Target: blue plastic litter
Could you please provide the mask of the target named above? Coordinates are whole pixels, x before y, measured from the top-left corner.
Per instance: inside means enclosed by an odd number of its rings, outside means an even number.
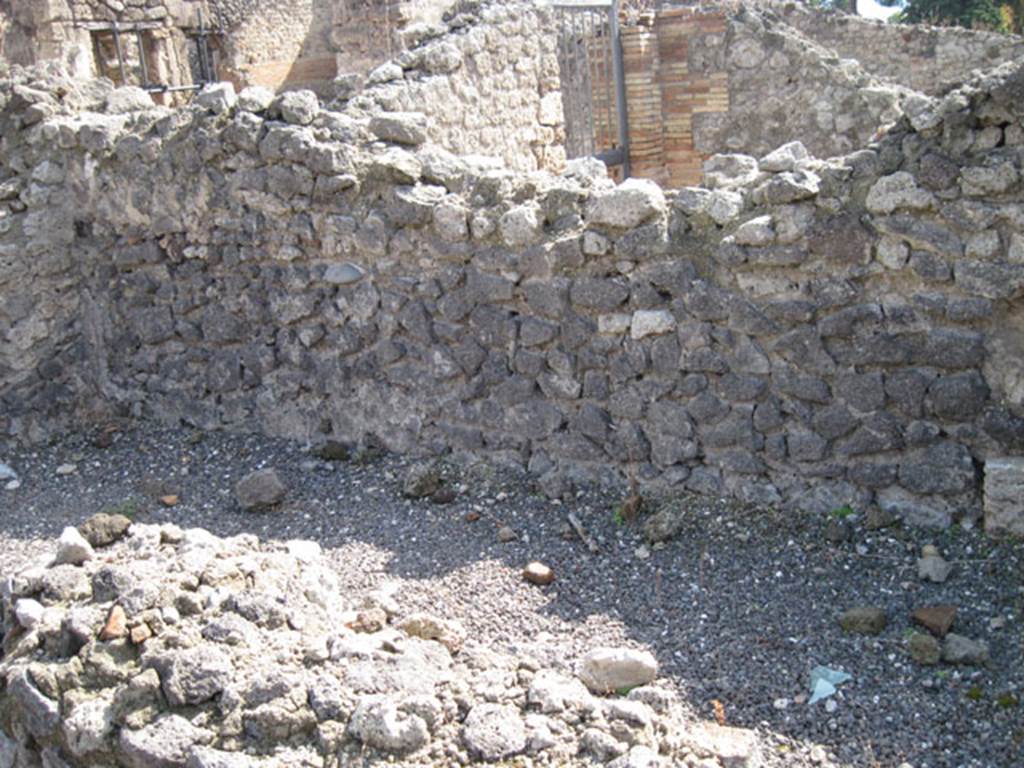
[[[822,666],[818,666],[811,670],[810,679],[811,697],[808,702],[808,706],[818,701],[829,697],[836,693],[837,686],[852,679],[850,674]]]

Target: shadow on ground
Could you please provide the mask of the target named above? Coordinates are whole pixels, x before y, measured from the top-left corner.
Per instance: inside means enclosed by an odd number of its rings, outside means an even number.
[[[402,604],[458,618],[480,642],[513,646],[544,638],[581,653],[599,644],[625,642],[647,646],[697,715],[710,719],[717,700],[732,725],[758,728],[766,737],[772,765],[803,765],[811,743],[822,744],[840,766],[1018,766],[1024,743],[1020,709],[1005,703],[1024,698],[1024,637],[1024,546],[990,541],[976,531],[951,530],[938,536],[892,529],[871,533],[855,526],[851,541],[833,546],[821,534],[824,521],[789,511],[758,510],[698,497],[687,502],[683,530],[661,550],[646,548],[638,526],[615,520],[616,492],[592,490],[561,506],[542,498],[516,473],[483,467],[463,472],[455,482],[465,486],[451,505],[403,499],[400,488],[409,462],[391,455],[362,463],[314,464],[300,445],[285,441],[145,427],[117,434],[111,446],[97,449],[91,435],[73,435],[44,448],[4,457],[21,475],[21,488],[0,491],[0,565],[6,573],[51,548],[46,540],[98,511],[131,511],[137,521],[200,526],[222,536],[251,532],[265,539],[315,538],[337,565],[343,586],[356,590],[398,580]],[[911,662],[904,648],[912,608],[937,602],[960,606],[955,632],[989,641],[992,659],[988,667],[922,667]],[[278,467],[292,489],[282,509],[253,515],[238,509],[231,489],[244,473],[266,466]],[[843,608],[873,604],[888,610],[889,626],[876,638],[843,634],[835,619]],[[914,560],[922,542],[936,540],[956,568],[945,585],[918,582]],[[854,676],[829,703],[806,704],[808,672],[819,663],[846,671]],[[555,568],[557,582],[543,589],[523,582],[519,572],[532,559]],[[574,511],[601,546],[596,555],[564,531],[567,512]],[[518,538],[502,544],[496,531],[511,526]],[[170,493],[180,498],[170,509],[157,500]],[[68,475],[59,473],[60,465],[75,465]]]

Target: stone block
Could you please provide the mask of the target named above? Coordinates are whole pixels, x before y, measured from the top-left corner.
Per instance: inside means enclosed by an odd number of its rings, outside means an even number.
[[[985,530],[990,534],[999,536],[1006,535],[1024,537],[1024,457],[1003,457],[990,459],[984,463],[984,512]]]

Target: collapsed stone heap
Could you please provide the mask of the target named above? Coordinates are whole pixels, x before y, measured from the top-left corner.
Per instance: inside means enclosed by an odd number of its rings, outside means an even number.
[[[262,543],[249,534],[222,540],[201,529],[132,524],[118,516],[99,515],[61,535],[52,561],[7,578],[3,588],[0,736],[0,766],[122,766],[129,768],[205,768],[349,766],[398,759],[405,765],[448,765],[532,755],[536,764],[572,765],[594,759],[616,766],[699,765],[757,766],[760,758],[756,739],[752,732],[689,721],[671,691],[655,684],[656,662],[648,653],[629,649],[597,649],[578,661],[542,645],[516,654],[472,644],[454,620],[421,614],[403,615],[387,590],[342,596],[316,542]]]

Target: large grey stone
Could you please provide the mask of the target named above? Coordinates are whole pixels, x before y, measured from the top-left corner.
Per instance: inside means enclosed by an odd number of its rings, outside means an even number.
[[[402,753],[413,752],[423,747],[429,742],[430,734],[426,722],[419,715],[402,710],[393,698],[373,696],[360,700],[348,724],[348,732],[368,746],[385,751]]]
[[[1024,538],[1024,457],[1001,457],[986,460],[984,467],[984,505],[985,529],[988,533],[999,536],[1009,535]]]
[[[235,486],[235,494],[240,506],[247,511],[258,511],[272,507],[280,503],[284,498],[287,492],[287,487],[275,468],[267,468],[250,473],[241,479]]]
[[[654,216],[664,214],[666,210],[666,201],[661,188],[654,182],[646,179],[630,178],[614,189],[604,192],[595,192],[588,207],[587,215],[591,223],[624,229],[635,227]]]
[[[585,655],[581,661],[577,674],[584,684],[593,692],[603,694],[632,688],[652,682],[657,675],[658,665],[654,657],[649,652],[626,648],[612,648],[606,647],[596,649]]]
[[[369,129],[375,136],[383,141],[406,145],[420,145],[426,140],[426,130],[427,122],[425,114],[418,112],[387,112],[375,115],[370,121]]]

